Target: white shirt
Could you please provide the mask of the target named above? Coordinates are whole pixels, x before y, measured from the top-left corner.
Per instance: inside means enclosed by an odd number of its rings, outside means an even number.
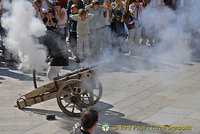
[[[58,26],[60,25],[68,23],[67,22],[67,14],[65,8],[61,8],[60,13],[63,12],[65,12],[65,15],[63,20],[61,20],[60,16],[58,16],[58,20],[57,25],[59,28],[64,28],[66,26]]]
[[[86,19],[82,21],[78,14],[72,15],[69,16],[74,20],[77,21],[77,33],[80,34],[89,34],[90,32],[90,28],[89,21],[95,16],[92,14],[88,13]]]

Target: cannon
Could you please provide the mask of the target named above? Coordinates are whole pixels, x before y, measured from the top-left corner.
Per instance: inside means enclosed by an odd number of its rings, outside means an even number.
[[[98,78],[96,77],[96,73],[97,69],[104,67],[106,66],[108,62],[103,62],[83,68],[74,71],[70,73],[65,74],[61,76],[56,77],[53,81],[44,85],[37,87],[36,78],[35,74],[33,77],[35,89],[33,91],[29,92],[17,99],[17,103],[16,106],[20,109],[22,109],[32,105],[52,99],[57,98],[57,101],[58,105],[62,111],[66,114],[70,116],[76,117],[80,116],[82,109],[85,108],[92,106],[98,102],[102,95],[102,85]]]

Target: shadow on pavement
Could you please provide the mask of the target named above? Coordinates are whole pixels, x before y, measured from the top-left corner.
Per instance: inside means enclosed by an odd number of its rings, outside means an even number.
[[[99,134],[99,133],[103,134],[106,133],[102,131],[101,126],[106,123],[110,125],[110,129],[109,134],[119,134],[119,132],[114,131],[113,126],[116,125],[130,125],[144,126],[148,126],[148,124],[146,123],[134,121],[127,119],[123,118],[125,115],[122,113],[116,111],[110,110],[113,106],[107,103],[99,101],[94,107],[99,111],[99,117],[98,126],[95,130],[93,134]],[[60,111],[48,110],[31,108],[28,108],[24,109],[21,110],[25,111],[29,111],[36,114],[42,115],[51,114],[55,114],[56,117],[59,117],[63,119],[64,120],[59,120],[59,126],[62,128],[68,130],[66,131],[71,131],[75,123],[80,122],[80,117],[71,117],[67,115]]]
[[[34,79],[28,75],[22,74],[21,74],[14,72],[11,71],[7,68],[0,68],[0,76],[4,76],[16,79],[23,81],[26,81],[24,80],[28,81],[32,81]],[[38,76],[37,81],[42,81]],[[5,79],[4,77],[3,79]]]
[[[57,120],[57,117],[61,118],[64,120],[59,120],[59,124],[58,125],[62,128],[68,130],[66,131],[71,131],[73,126],[74,126],[74,124],[78,122],[80,119],[79,117],[71,117],[60,111],[48,110],[43,109],[29,108],[24,108],[26,109],[22,109],[22,111],[29,111],[33,113],[46,116],[46,114],[54,114],[56,117]]]
[[[110,110],[113,106],[107,103],[101,101],[99,102],[94,106],[99,112],[99,120],[98,124],[99,123],[98,127],[95,131],[95,133],[99,134],[100,133],[104,133],[101,129],[101,126],[106,123],[109,124],[110,128],[110,129],[109,133],[114,134],[119,134],[119,132],[114,131],[113,126],[116,125],[133,126],[131,125],[142,126],[148,126],[148,124],[146,123],[135,121],[134,121],[124,118],[125,115],[122,113],[116,111]],[[105,133],[106,134],[106,131]]]

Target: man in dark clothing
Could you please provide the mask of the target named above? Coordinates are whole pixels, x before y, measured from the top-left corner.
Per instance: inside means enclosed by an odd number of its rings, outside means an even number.
[[[126,40],[128,33],[127,35],[126,28],[127,28],[125,23],[123,19],[122,18],[122,13],[121,11],[117,11],[116,10],[115,15],[112,19],[111,17],[110,23],[111,21],[111,30],[113,31],[115,39],[115,42],[113,47],[117,49],[118,49],[119,52],[124,51],[125,51],[126,47]]]
[[[67,66],[68,64],[68,50],[66,45],[66,41],[62,39],[62,35],[55,31],[48,30],[45,35],[41,38],[41,43],[45,45],[47,47],[48,55],[48,59],[50,60],[49,67],[47,73],[47,77],[50,79],[48,80],[53,80],[53,78],[55,78],[62,68],[63,66]]]
[[[74,20],[70,18],[69,19],[68,23],[69,27],[69,44],[72,49],[73,53],[74,51],[74,54],[77,46],[77,21]],[[78,14],[79,10],[78,12],[78,6],[75,4],[74,3],[71,7],[71,14],[74,14],[72,15],[77,14]]]

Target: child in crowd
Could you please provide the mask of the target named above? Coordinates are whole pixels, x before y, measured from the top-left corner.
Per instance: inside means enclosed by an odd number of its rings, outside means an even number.
[[[64,38],[65,40],[66,36],[66,32],[67,20],[67,14],[65,8],[61,8],[61,6],[59,2],[60,1],[56,1],[55,3],[54,1],[55,16],[55,17],[57,20],[57,29],[59,32]]]
[[[49,8],[46,13],[44,18],[43,21],[47,29],[48,30],[52,30],[56,29],[56,25],[57,21],[54,14],[53,10]]]
[[[69,18],[68,24],[69,28],[69,39],[68,37],[69,44],[71,48],[73,53],[75,53],[75,49],[77,46],[77,21],[73,20],[74,19]],[[78,14],[78,8],[77,4],[73,4],[71,7],[71,14],[74,15]]]
[[[118,49],[119,52],[124,52],[126,49],[126,39],[128,35],[128,29],[124,21],[123,22],[122,13],[121,11],[116,11],[114,15],[114,17],[112,17],[110,21],[111,23],[111,29],[114,35],[115,41],[114,45],[113,47],[117,49]]]
[[[76,49],[77,55],[79,60],[84,60],[84,59],[89,57],[90,55],[89,38],[90,31],[89,22],[93,17],[94,15],[89,13],[87,14],[86,10],[82,9],[80,9],[79,12],[80,13],[76,15],[72,15],[70,16],[73,20],[77,21],[77,32],[78,36],[77,45],[77,51]]]

